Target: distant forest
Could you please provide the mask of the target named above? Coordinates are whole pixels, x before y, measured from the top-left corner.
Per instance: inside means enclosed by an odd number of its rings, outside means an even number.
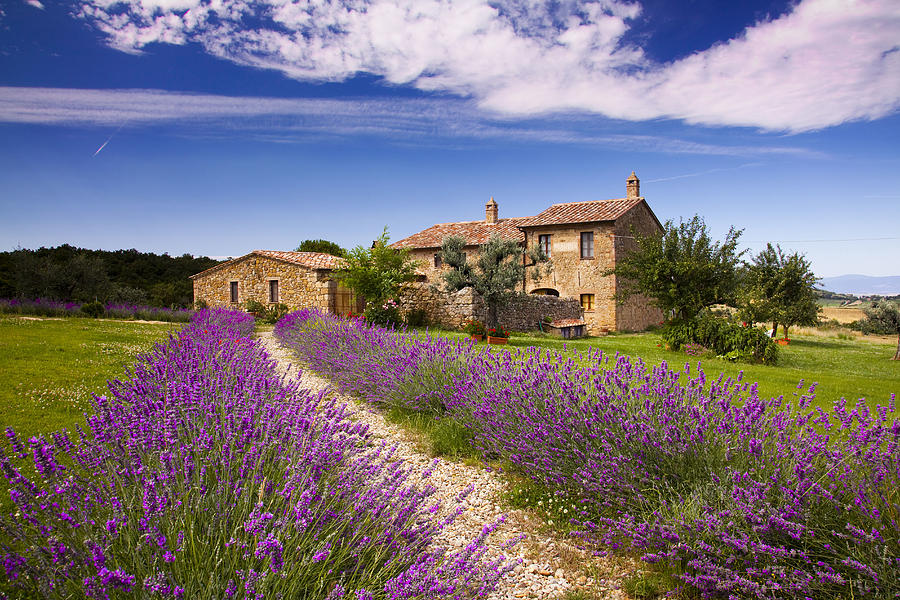
[[[23,249],[0,253],[0,298],[44,298],[56,300],[83,302],[95,301],[167,307],[187,307],[193,304],[193,288],[189,276],[216,265],[219,261],[205,257],[195,258],[188,254],[177,257],[140,252],[135,249],[110,251],[85,249],[62,244],[62,246],[35,250]]]

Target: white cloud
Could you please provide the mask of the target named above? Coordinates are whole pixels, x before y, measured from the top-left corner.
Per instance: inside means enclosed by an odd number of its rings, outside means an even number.
[[[295,99],[188,94],[155,90],[90,90],[46,88],[0,87],[0,122],[72,126],[132,128],[162,126],[181,135],[209,137],[246,137],[277,142],[297,142],[339,137],[375,136],[402,144],[446,146],[448,142],[464,144],[471,140],[539,142],[587,145],[666,153],[737,156],[760,155],[785,155],[822,156],[814,151],[790,146],[760,146],[720,145],[662,136],[612,134],[593,127],[583,119],[559,117],[545,120],[513,122],[488,115],[471,101],[451,98],[415,99]]]
[[[44,9],[44,5],[38,0],[25,0],[26,3],[31,6],[35,8],[43,10]]]
[[[701,124],[750,126],[773,130],[804,131],[862,119],[876,119],[898,110],[900,103],[900,4],[895,0],[802,0],[790,14],[750,26],[738,37],[673,63],[655,64],[639,48],[622,42],[632,20],[640,18],[640,5],[622,0],[555,1],[529,0],[83,0],[80,15],[106,34],[112,47],[134,52],[151,43],[201,43],[211,54],[245,65],[277,70],[300,80],[339,81],[360,73],[375,74],[387,82],[475,98],[480,107],[502,115],[517,116],[575,111],[631,120],[675,118]]]

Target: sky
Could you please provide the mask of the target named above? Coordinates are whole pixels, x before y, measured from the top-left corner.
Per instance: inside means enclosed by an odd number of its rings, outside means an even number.
[[[532,216],[553,203],[624,197],[626,177],[635,170],[644,196],[661,222],[702,216],[717,239],[738,228],[748,258],[770,242],[806,254],[818,276],[900,274],[900,6],[896,0],[686,1],[390,0],[3,0],[0,14],[0,250],[69,244],[98,249],[130,248],[174,255],[240,256],[254,249],[292,250],[304,239],[326,238],[347,247],[367,245],[387,226],[394,241],[439,222],[483,219],[485,202],[495,197],[502,217]]]

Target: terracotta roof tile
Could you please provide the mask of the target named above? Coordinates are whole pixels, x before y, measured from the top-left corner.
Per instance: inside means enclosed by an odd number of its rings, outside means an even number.
[[[534,217],[523,219],[519,226],[528,227],[616,220],[644,200],[642,196],[627,198],[592,201],[554,204]]]
[[[284,251],[254,250],[247,254],[219,264],[189,277],[193,279],[205,275],[241,261],[255,255],[269,258],[302,266],[316,270],[332,270],[342,265],[343,259],[332,255],[316,252],[294,252]]]
[[[329,254],[317,252],[295,252],[281,251],[255,250],[250,253],[307,267],[313,269],[326,269],[330,270],[339,267],[344,261],[343,259]]]
[[[426,229],[391,244],[395,248],[439,248],[446,237],[453,235],[464,237],[469,245],[480,245],[486,243],[492,235],[497,234],[503,239],[524,242],[524,235],[517,227],[530,218],[508,218],[498,220],[497,224],[488,224],[484,220],[436,224]]]

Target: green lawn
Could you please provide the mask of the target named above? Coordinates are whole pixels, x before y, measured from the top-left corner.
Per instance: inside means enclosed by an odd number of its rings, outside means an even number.
[[[107,380],[123,376],[125,367],[131,364],[137,354],[150,348],[154,342],[164,340],[169,333],[182,327],[182,323],[145,323],[77,318],[35,320],[0,314],[0,429],[12,426],[24,440],[32,435],[49,432],[84,422],[83,413],[89,410],[92,394],[105,394]]]
[[[758,382],[761,396],[768,397],[782,395],[789,397],[798,392],[797,384],[804,379],[804,390],[814,382],[819,382],[816,391],[817,403],[825,409],[844,396],[852,406],[858,398],[865,398],[870,405],[887,403],[892,393],[900,393],[900,361],[890,360],[896,349],[896,338],[859,338],[836,334],[792,335],[790,346],[780,346],[780,358],[778,366],[770,366],[730,362],[714,358],[702,359],[702,367],[708,379],[715,379],[721,373],[734,377],[743,369],[745,381]],[[600,349],[609,354],[619,353],[642,358],[645,362],[655,365],[665,361],[673,368],[682,368],[689,360],[694,370],[698,359],[679,352],[665,350],[659,335],[652,333],[614,334],[606,336],[569,340],[524,334],[512,334],[508,348],[536,346],[560,350],[565,348],[584,351],[589,347]],[[456,332],[441,332],[442,336],[463,336]],[[505,346],[492,346],[491,350],[498,351]]]

